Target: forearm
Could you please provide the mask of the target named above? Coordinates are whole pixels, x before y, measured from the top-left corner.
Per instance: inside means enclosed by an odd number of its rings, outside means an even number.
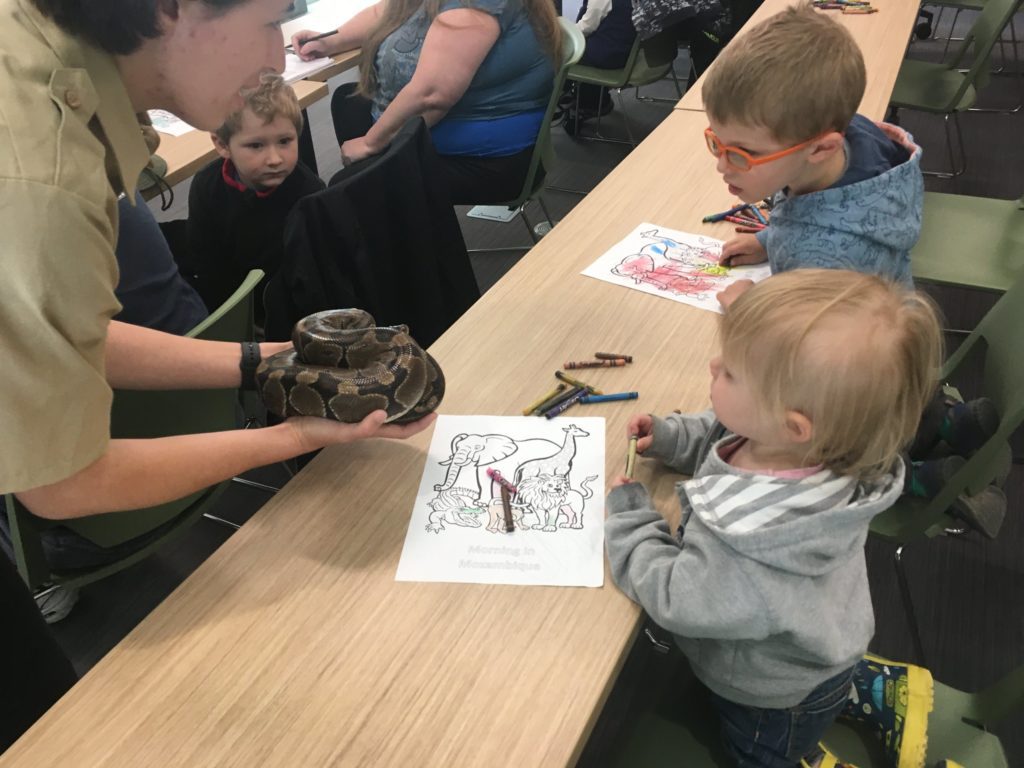
[[[109,326],[106,349],[106,376],[111,387],[123,389],[153,389],[164,390],[239,387],[241,380],[240,365],[242,349],[238,343],[201,340],[175,335],[112,320]],[[261,352],[264,357],[289,346],[288,343],[261,344]]]
[[[327,44],[328,55],[335,55],[339,53],[361,47],[379,21],[383,3],[378,3],[361,11],[344,24],[339,27],[336,35],[327,38],[323,41]]]
[[[691,475],[695,472],[701,446],[714,423],[714,415],[712,411],[706,411],[699,414],[671,414],[664,418],[653,418],[653,439],[651,445],[645,452],[645,457],[660,459],[666,466],[680,473]]]
[[[428,85],[417,83],[414,79],[398,93],[367,133],[365,138],[369,149],[376,153],[382,152],[389,144],[404,124],[410,119],[416,116],[422,116],[429,128],[445,117],[452,104],[438,99],[438,93]]]
[[[145,508],[183,497],[252,468],[285,460],[306,451],[296,431],[288,422],[273,427],[139,440],[111,440],[106,451],[97,461],[65,480],[18,494],[18,498],[36,515],[53,519],[66,519],[101,513]]]
[[[583,15],[577,23],[580,30],[586,37],[592,34],[611,10],[612,0],[588,0],[587,8]]]

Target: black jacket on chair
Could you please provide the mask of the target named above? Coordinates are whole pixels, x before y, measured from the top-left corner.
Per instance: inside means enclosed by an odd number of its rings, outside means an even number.
[[[414,338],[424,347],[429,346],[480,296],[460,230],[427,129],[420,117],[406,123],[385,152],[344,169],[333,178],[328,189],[298,201],[285,223],[285,261],[265,293],[267,340],[288,340],[294,323],[309,314],[328,309],[359,307],[373,315],[378,325],[407,324]]]

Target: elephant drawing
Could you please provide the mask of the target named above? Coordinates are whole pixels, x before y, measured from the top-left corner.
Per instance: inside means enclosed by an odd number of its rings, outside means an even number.
[[[496,434],[481,435],[461,433],[453,438],[449,459],[439,463],[448,466],[444,482],[434,486],[434,490],[440,492],[446,491],[454,487],[476,488],[479,494],[480,487],[478,468],[501,460],[516,452],[517,444],[508,436]],[[458,481],[464,469],[471,476]]]

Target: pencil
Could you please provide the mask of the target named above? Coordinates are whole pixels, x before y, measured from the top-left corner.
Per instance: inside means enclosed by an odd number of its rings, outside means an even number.
[[[514,524],[511,507],[509,491],[503,484],[500,489],[501,500],[504,516],[505,529],[508,534],[514,532]]]
[[[632,480],[634,475],[635,462],[637,453],[637,449],[638,435],[633,435],[630,437],[625,470],[625,476]]]
[[[332,30],[332,31],[315,35],[315,36],[303,39],[300,43],[300,47],[308,43],[318,41],[337,34],[337,30]],[[294,51],[294,47],[291,43],[285,46],[286,50],[290,49]]]

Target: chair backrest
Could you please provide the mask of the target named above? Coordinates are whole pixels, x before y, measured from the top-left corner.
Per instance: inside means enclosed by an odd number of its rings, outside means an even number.
[[[507,204],[509,208],[517,208],[533,197],[543,185],[543,177],[540,172],[542,167],[545,172],[551,171],[554,161],[554,154],[551,142],[551,121],[558,103],[569,67],[578,62],[585,48],[585,40],[583,34],[575,24],[560,16],[559,21],[562,32],[562,61],[555,73],[552,93],[544,115],[522,191],[516,199]]]
[[[1000,418],[998,430],[947,483],[940,494],[927,505],[928,510],[939,513],[950,507],[958,495],[966,490],[971,495],[978,493],[993,480],[1011,435],[1024,420],[1024,332],[1024,275],[1021,275],[947,361],[942,372],[942,380],[947,380],[979,352],[983,355],[981,393],[992,400]]]
[[[237,429],[238,391],[234,389],[213,390],[159,391],[115,391],[111,411],[111,435],[115,438],[147,438]],[[141,536],[178,518],[185,524],[196,517],[191,513],[212,500],[222,489],[223,483],[174,501],[145,509],[96,515],[62,522],[64,526],[102,547],[111,547]],[[214,340],[244,341],[253,339],[253,290],[263,276],[262,270],[253,270],[234,294],[202,323],[186,335]],[[52,576],[41,556],[40,533],[53,524],[34,517],[11,496],[7,497],[7,509],[19,571],[33,589]],[[95,578],[123,567],[141,558],[141,554],[89,574]],[[179,527],[171,526],[168,534]],[[83,582],[92,578],[78,578]]]
[[[678,54],[678,33],[675,27],[664,30],[635,46],[636,56],[632,63],[627,63],[627,74],[625,84],[631,86],[642,86],[655,82],[665,76],[671,68]]]
[[[971,62],[960,86],[950,103],[951,110],[957,106],[970,86],[981,86],[986,82],[990,68],[990,56],[993,48],[1010,20],[1020,7],[1022,0],[987,0],[971,28],[966,34],[964,39],[953,58],[950,68],[962,68],[967,58],[971,56]]]

